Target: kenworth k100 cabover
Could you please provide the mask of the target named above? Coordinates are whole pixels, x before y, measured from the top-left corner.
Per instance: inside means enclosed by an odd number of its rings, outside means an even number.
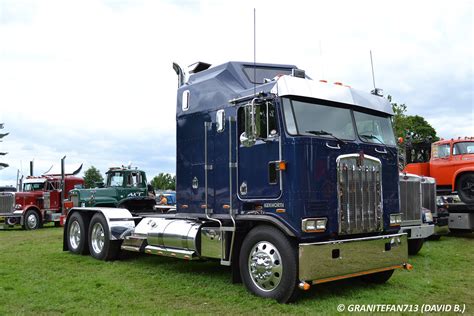
[[[254,64],[229,62],[212,68],[208,64],[198,63],[186,82],[180,67],[174,64],[179,80],[177,100],[177,213],[137,216],[124,209],[90,208],[74,208],[69,212],[64,237],[64,249],[76,253],[89,253],[97,259],[113,259],[120,249],[186,259],[218,259],[222,265],[230,265],[234,282],[242,281],[251,293],[283,302],[294,300],[299,289],[308,289],[311,285],[360,275],[370,282],[386,282],[397,268],[407,268],[407,235],[398,233],[400,226],[397,150],[391,123],[392,110],[389,102],[380,96],[355,90],[346,86],[313,81],[293,65]]]

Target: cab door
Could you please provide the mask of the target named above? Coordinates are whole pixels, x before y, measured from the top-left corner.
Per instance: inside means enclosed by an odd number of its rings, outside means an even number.
[[[238,112],[237,133],[239,137],[238,144],[238,179],[237,190],[240,199],[275,199],[279,197],[281,193],[281,182],[280,171],[278,171],[281,149],[280,133],[278,129],[277,112],[274,102],[267,101],[257,103],[245,105],[239,108]],[[249,132],[253,129],[254,135],[249,135]]]

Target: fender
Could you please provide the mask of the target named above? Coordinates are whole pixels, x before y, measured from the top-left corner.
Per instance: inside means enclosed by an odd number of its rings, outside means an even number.
[[[452,182],[452,191],[455,191],[456,189],[456,182],[458,178],[462,173],[473,172],[474,172],[474,166],[469,166],[458,169],[453,175]]]
[[[236,216],[236,221],[240,221],[263,222],[270,223],[277,227],[279,229],[286,235],[292,237],[296,237],[296,233],[292,230],[281,221],[278,219],[272,216],[261,214],[255,215],[240,215]]]
[[[110,240],[123,240],[129,231],[133,230],[135,227],[135,223],[134,218],[130,212],[126,209],[118,208],[94,207],[80,208],[76,207],[71,209],[68,213],[64,227],[63,240],[63,250],[67,252],[67,244],[66,239],[68,223],[70,218],[72,214],[76,213],[87,214],[91,217],[95,214],[98,213],[102,214],[106,220],[109,227],[109,234]]]

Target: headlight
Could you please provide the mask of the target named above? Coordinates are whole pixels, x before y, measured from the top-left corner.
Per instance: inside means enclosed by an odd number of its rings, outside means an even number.
[[[400,226],[400,225],[402,221],[401,215],[400,213],[390,214],[390,226]]]
[[[433,216],[430,210],[424,208],[422,209],[423,213],[423,216],[424,222],[433,222],[434,220],[433,221]]]
[[[326,230],[327,218],[310,218],[306,219],[302,219],[302,231],[305,232],[309,233],[314,232],[323,232]]]
[[[18,210],[22,209],[22,205],[20,204],[16,204],[15,207],[16,210]]]

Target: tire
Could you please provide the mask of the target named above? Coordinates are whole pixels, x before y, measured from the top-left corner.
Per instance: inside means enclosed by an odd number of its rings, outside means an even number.
[[[471,173],[466,173],[462,174],[456,182],[456,190],[461,201],[467,204],[474,204],[474,173],[470,172]]]
[[[384,271],[372,274],[370,274],[362,276],[362,280],[365,282],[370,283],[381,284],[385,283],[390,279],[394,272],[393,268],[392,270]]]
[[[89,253],[88,242],[87,230],[89,222],[88,218],[77,212],[73,213],[67,223],[66,234],[67,232],[66,240],[69,251],[76,254],[81,254],[85,255]]]
[[[35,230],[41,227],[40,217],[39,214],[34,210],[28,210],[26,213],[24,221],[24,228],[27,230]]]
[[[424,241],[424,239],[408,239],[408,254],[411,255],[416,255],[421,249],[423,245]]]
[[[427,238],[430,240],[435,241],[439,241],[441,239],[441,235],[432,235]]]
[[[106,220],[102,214],[96,213],[92,218],[89,227],[88,235],[89,237],[89,248],[91,256],[99,260],[103,260],[107,261],[111,260],[115,260],[118,256],[120,248],[121,242],[120,240],[110,240],[109,227]]]
[[[295,300],[299,292],[297,288],[298,274],[296,248],[284,234],[278,229],[268,226],[257,226],[248,233],[244,240],[240,251],[239,266],[243,282],[247,289],[253,294],[261,297],[274,299],[281,303],[288,303]]]

